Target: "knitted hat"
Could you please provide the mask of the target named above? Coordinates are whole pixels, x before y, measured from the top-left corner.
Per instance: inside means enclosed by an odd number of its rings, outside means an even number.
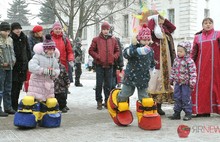
[[[145,39],[151,40],[151,31],[147,26],[146,24],[143,24],[143,26],[140,30],[137,36],[137,40],[140,40],[138,41],[143,40],[147,40]]]
[[[17,22],[15,22],[11,24],[11,31],[13,31],[15,29],[22,29],[21,25]]]
[[[55,43],[51,38],[51,36],[52,35],[48,34],[45,36],[45,40],[43,42],[43,46],[44,50],[49,49],[54,49],[54,51],[56,46]]]
[[[41,31],[43,31],[43,27],[39,25],[35,25],[37,26],[34,26],[32,30],[34,32],[32,33],[37,33]]]
[[[110,29],[110,27],[109,23],[105,21],[106,22],[102,22],[104,23],[101,25],[101,30]]]
[[[0,31],[10,31],[11,28],[9,23],[5,22],[2,22],[0,25]]]
[[[55,22],[52,27],[52,31],[53,30],[57,28],[63,29],[62,28],[62,26],[60,22]]]
[[[189,54],[191,50],[191,43],[188,41],[182,41],[178,43],[177,47],[183,47],[185,50],[187,54]]]

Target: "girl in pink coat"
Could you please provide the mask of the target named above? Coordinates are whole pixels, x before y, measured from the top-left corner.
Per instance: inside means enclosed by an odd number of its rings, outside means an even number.
[[[29,62],[28,67],[31,74],[29,85],[29,87],[27,95],[32,96],[33,96],[39,101],[46,101],[47,98],[51,98],[54,97],[54,84],[53,80],[59,75],[60,71],[58,62],[60,54],[58,50],[56,48],[54,41],[52,40],[50,35],[46,35],[46,38],[43,43],[39,43],[34,46],[33,50],[35,54],[31,60]]]

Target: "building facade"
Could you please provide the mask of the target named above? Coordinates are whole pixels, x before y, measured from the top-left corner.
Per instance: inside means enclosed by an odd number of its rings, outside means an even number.
[[[148,9],[155,9],[159,11],[163,11],[164,17],[170,20],[177,28],[173,34],[175,45],[182,40],[188,40],[192,42],[194,37],[194,34],[202,29],[202,20],[206,17],[212,17],[215,13],[216,9],[211,8],[215,0],[147,0],[146,3]],[[120,38],[125,47],[129,45],[133,36],[132,25],[133,14],[137,14],[141,11],[138,0],[128,8],[106,19],[106,20],[115,27],[114,35]],[[87,28],[84,34],[88,34],[86,36],[84,35],[83,46],[85,50],[85,54],[89,53],[87,52],[93,37],[99,34],[100,30],[100,25],[102,24],[98,24]],[[122,0],[121,6],[130,0]],[[84,58],[87,60],[87,57]],[[84,55],[87,56],[89,55]]]

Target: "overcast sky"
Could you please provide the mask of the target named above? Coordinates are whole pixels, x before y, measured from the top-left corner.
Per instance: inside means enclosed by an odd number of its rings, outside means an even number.
[[[209,9],[210,7],[212,17],[210,18],[213,18],[214,22],[215,31],[216,30],[220,30],[220,10],[219,8],[220,4],[220,0],[210,0],[210,2]],[[9,4],[7,3],[10,3],[14,0],[0,0],[0,4],[1,8],[0,13],[2,17],[1,20],[5,19],[6,17],[7,19],[7,9],[9,8]],[[38,14],[40,7],[41,6],[30,4],[28,8],[32,14]],[[29,17],[29,18],[31,25],[36,25],[39,20],[40,20],[39,18],[31,19],[30,18],[32,17]],[[27,1],[27,3],[32,1],[30,0],[25,0]],[[197,0],[199,1],[201,0]]]

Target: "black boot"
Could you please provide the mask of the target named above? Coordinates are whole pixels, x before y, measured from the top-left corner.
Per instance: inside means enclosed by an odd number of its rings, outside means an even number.
[[[163,115],[165,115],[165,112],[161,109],[161,105],[163,104],[157,103],[157,110],[158,114]]]
[[[98,110],[102,110],[102,102],[100,101],[98,102],[97,103],[97,108]]]
[[[183,119],[184,121],[188,121],[191,120],[192,116],[192,114],[190,113],[186,113]]]
[[[107,101],[105,101],[102,105],[107,109]]]
[[[177,120],[181,119],[180,112],[174,111],[174,114],[168,118],[172,119],[170,120]]]

